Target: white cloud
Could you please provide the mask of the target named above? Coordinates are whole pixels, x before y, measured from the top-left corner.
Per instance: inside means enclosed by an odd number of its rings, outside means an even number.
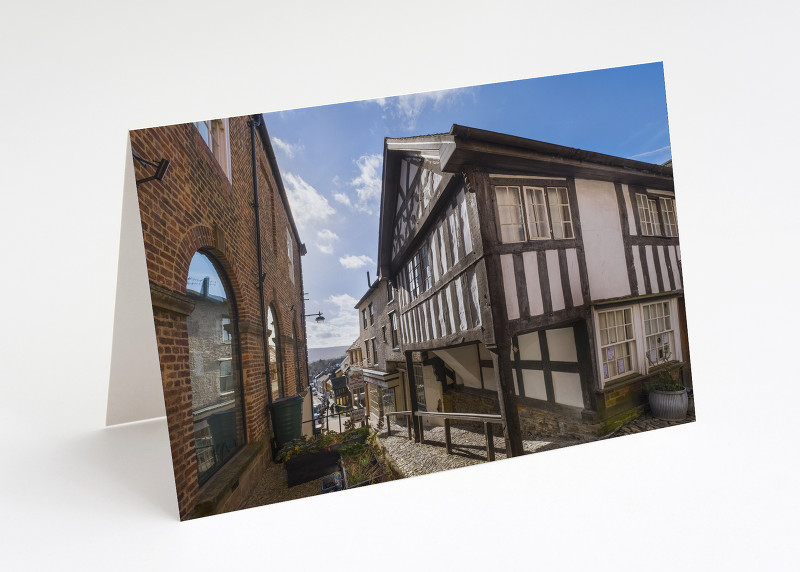
[[[277,137],[271,137],[272,143],[286,155],[290,159],[294,157],[296,153],[302,150],[304,146],[297,144],[293,144],[284,141]]]
[[[350,199],[346,194],[342,193],[334,193],[333,198],[337,201],[348,206],[352,206]]]
[[[342,265],[346,268],[351,269],[356,269],[360,268],[369,264],[374,265],[376,264],[369,256],[363,255],[347,255],[338,259]]]
[[[429,104],[435,109],[440,109],[442,105],[451,104],[464,94],[467,90],[459,89],[444,90],[412,94],[389,98],[381,98],[374,100],[382,109],[388,109],[391,116],[401,120],[407,129],[415,129],[418,117]]]
[[[324,221],[336,211],[329,205],[328,200],[300,177],[288,172],[283,177],[293,216],[299,228],[304,228],[307,223]]]
[[[634,155],[629,158],[634,159],[644,157],[649,157],[654,155],[658,155],[669,156],[671,152],[671,146],[667,146],[657,149],[653,150]]]
[[[335,233],[328,229],[322,229],[317,232],[317,241],[316,245],[319,250],[324,253],[329,254],[333,254],[333,242],[339,240],[339,237]]]
[[[380,197],[381,189],[381,173],[382,159],[381,155],[376,154],[374,155],[362,155],[356,162],[359,169],[359,175],[351,181],[358,195],[360,203],[365,203]]]
[[[308,347],[313,348],[345,345],[349,346],[359,336],[358,315],[354,307],[358,300],[347,294],[339,294],[328,297],[322,305],[322,310],[326,320],[319,325],[312,320],[307,323]]]

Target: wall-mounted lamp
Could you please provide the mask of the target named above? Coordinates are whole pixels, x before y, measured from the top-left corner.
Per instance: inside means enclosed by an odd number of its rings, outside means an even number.
[[[157,163],[147,160],[140,156],[136,151],[132,150],[133,157],[139,161],[142,166],[151,166],[156,168],[155,174],[153,176],[135,181],[137,185],[148,181],[156,180],[161,181],[166,174],[170,164],[169,160],[164,158]]]
[[[304,317],[309,317],[316,316],[315,320],[317,324],[323,323],[325,319],[321,312],[316,313],[318,314],[314,314],[304,315]]]

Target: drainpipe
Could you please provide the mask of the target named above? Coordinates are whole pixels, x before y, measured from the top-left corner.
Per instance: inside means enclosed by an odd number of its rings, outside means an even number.
[[[272,398],[271,381],[269,378],[269,343],[267,333],[267,326],[266,311],[264,299],[264,282],[266,275],[263,270],[259,204],[256,152],[255,141],[255,128],[260,125],[261,119],[251,119],[248,123],[250,128],[251,140],[251,153],[253,188],[253,204],[255,216],[256,245],[257,257],[258,283],[261,322],[262,328],[262,339],[264,356],[265,374],[267,390],[268,407],[272,405]]]

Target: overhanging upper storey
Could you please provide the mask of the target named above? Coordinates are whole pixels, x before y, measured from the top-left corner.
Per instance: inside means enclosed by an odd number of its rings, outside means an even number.
[[[447,143],[441,146],[439,162],[444,172],[459,172],[468,166],[478,166],[483,169],[501,172],[517,172],[540,173],[552,176],[577,177],[596,180],[617,181],[624,179],[626,183],[667,190],[674,190],[672,166],[657,165],[603,154],[454,124],[451,129]]]
[[[416,246],[415,239],[424,228],[443,197],[455,193],[464,181],[463,173],[472,167],[490,173],[542,175],[552,177],[570,177],[615,182],[668,191],[674,190],[671,166],[652,164],[454,124],[449,132],[415,137],[385,139],[379,237],[378,266],[381,275],[391,277]]]

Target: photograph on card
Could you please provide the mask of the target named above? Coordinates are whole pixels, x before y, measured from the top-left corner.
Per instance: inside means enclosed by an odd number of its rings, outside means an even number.
[[[663,67],[654,63],[541,78],[520,80],[132,130],[130,144],[180,516],[182,520],[351,489],[687,423],[695,420],[676,199]]]

